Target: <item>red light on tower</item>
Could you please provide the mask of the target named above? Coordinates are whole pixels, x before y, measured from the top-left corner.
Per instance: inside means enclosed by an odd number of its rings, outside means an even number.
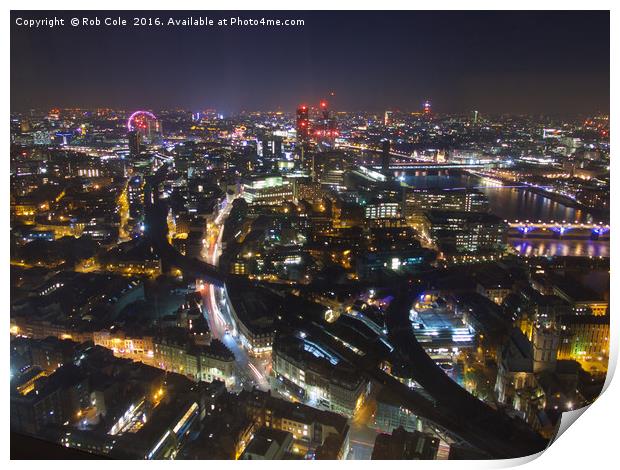
[[[323,99],[320,103],[320,105],[321,109],[325,109],[327,106],[327,102],[324,100]]]
[[[427,100],[427,101],[424,102],[423,110],[424,114],[431,114],[431,102]]]
[[[298,107],[297,112],[297,121],[296,119],[298,139],[304,140],[308,137],[309,127],[309,122],[308,109],[307,105],[303,104]]]

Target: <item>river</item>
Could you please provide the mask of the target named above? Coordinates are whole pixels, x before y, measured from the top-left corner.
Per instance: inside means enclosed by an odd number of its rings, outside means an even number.
[[[541,194],[535,193],[523,187],[510,187],[475,176],[453,171],[437,171],[431,172],[421,171],[397,172],[396,176],[407,185],[417,188],[442,188],[446,189],[463,188],[475,188],[485,194],[489,202],[490,211],[505,220],[560,221],[587,223],[601,221],[585,211],[567,206]],[[584,240],[546,240],[534,239],[530,240],[516,239],[509,239],[509,243],[523,256],[578,256],[609,257],[609,242]]]

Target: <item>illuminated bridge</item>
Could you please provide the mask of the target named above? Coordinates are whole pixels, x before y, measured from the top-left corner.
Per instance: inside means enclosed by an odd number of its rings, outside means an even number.
[[[438,170],[461,169],[488,169],[496,166],[495,163],[435,163],[426,161],[422,161],[418,159],[411,154],[397,151],[390,149],[390,156],[412,160],[409,162],[392,162],[389,166],[389,170]],[[375,146],[339,143],[337,148],[343,148],[370,152],[381,153],[382,149]],[[381,171],[381,165],[372,167]]]
[[[573,223],[565,221],[553,221],[548,222],[527,220],[523,221],[516,220],[512,222],[506,221],[509,227],[508,236],[522,238],[551,238],[574,239],[609,240],[610,234],[610,225],[602,222],[596,223],[581,223],[577,221]]]
[[[351,144],[347,143],[340,143],[336,146],[339,148],[344,148],[362,151],[381,153],[382,149],[378,147],[366,145]],[[414,160],[413,155],[402,152],[395,151],[394,149],[391,149],[389,153],[392,156],[403,158],[408,158]]]
[[[489,163],[441,163],[419,162],[417,163],[392,163],[388,166],[390,170],[439,170],[462,169],[485,168],[491,167],[495,164]],[[378,169],[382,168],[379,166],[374,166],[374,168]]]

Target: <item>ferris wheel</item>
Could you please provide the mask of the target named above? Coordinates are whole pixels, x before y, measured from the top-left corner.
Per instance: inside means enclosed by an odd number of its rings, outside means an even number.
[[[134,112],[128,119],[127,124],[128,131],[141,131],[143,132],[149,130],[149,122],[157,122],[156,116],[152,113],[148,111],[139,110]]]

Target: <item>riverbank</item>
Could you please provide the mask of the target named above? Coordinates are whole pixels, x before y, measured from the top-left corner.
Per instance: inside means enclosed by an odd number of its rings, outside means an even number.
[[[522,189],[547,198],[553,201],[573,209],[582,211],[592,216],[598,222],[603,222],[608,223],[610,219],[610,215],[609,211],[590,207],[576,201],[566,196],[535,186],[531,186],[525,182],[514,181],[494,175],[486,175],[474,170],[463,169],[458,171],[462,174],[479,178],[490,178],[501,182],[506,185],[513,185],[518,184],[527,185]]]

